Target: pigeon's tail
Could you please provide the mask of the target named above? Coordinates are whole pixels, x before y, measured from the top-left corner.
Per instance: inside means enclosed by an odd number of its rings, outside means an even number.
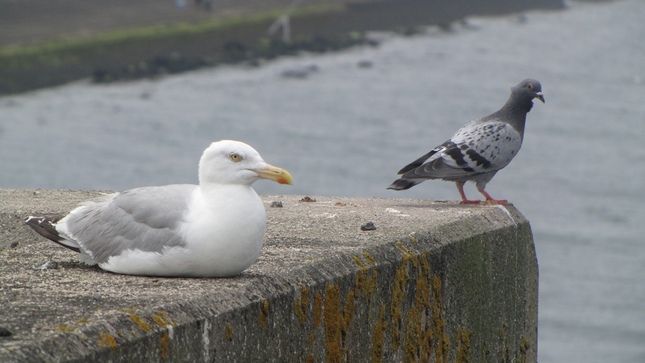
[[[386,189],[399,190],[405,190],[410,188],[426,180],[424,179],[419,179],[415,180],[407,179],[397,179]]]
[[[401,175],[413,170],[417,168],[425,163],[438,152],[444,149],[443,145],[441,145],[422,156],[413,162],[407,165],[397,172],[397,174]]]
[[[55,224],[63,217],[59,216],[51,217],[37,216],[31,216],[24,222],[42,236],[62,246],[70,249],[76,252],[81,252],[79,247],[75,244],[71,244],[68,240],[61,236],[56,228]]]

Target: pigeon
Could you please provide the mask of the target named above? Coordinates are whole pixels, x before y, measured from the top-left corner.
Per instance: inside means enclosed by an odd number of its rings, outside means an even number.
[[[400,179],[395,180],[387,189],[406,190],[428,179],[439,179],[455,182],[461,198],[461,204],[475,204],[481,201],[467,199],[463,188],[466,181],[476,182],[476,187],[489,204],[506,204],[507,200],[495,200],[485,190],[485,186],[495,175],[500,170],[507,166],[517,154],[522,144],[527,113],[531,110],[535,98],[545,103],[540,82],[534,79],[526,79],[512,88],[510,97],[501,109],[485,117],[473,120],[461,127],[451,138],[403,168],[398,172]]]
[[[237,275],[254,263],[260,254],[266,227],[266,213],[263,202],[250,185],[259,179],[267,179],[283,184],[292,184],[292,177],[286,170],[267,164],[251,146],[238,141],[222,140],[211,144],[204,152],[199,163],[199,185],[183,184],[143,187],[105,195],[83,203],[65,216],[31,216],[25,222],[41,235],[60,245],[80,253],[79,257],[82,262],[119,274],[155,276],[226,277]]]

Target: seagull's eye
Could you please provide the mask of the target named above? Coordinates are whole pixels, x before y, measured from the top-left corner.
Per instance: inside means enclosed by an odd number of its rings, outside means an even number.
[[[231,153],[228,158],[234,162],[238,162],[242,160],[243,159],[242,156],[236,153]]]

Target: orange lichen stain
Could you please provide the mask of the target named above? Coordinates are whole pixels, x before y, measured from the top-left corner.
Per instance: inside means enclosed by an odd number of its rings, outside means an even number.
[[[506,338],[506,329],[508,329],[508,325],[507,323],[503,323],[501,328],[499,330],[499,337],[501,340],[505,340]]]
[[[393,350],[395,351],[399,349],[401,344],[401,332],[403,320],[402,307],[404,297],[405,287],[408,281],[408,262],[403,262],[395,271],[394,285],[393,287],[391,304],[390,309],[390,313],[392,320],[392,342]]]
[[[431,272],[429,262],[423,254],[417,260],[419,262],[417,266],[418,276],[416,284],[415,303],[417,307],[420,311],[424,309],[429,309],[431,306],[430,300],[431,296],[431,280]]]
[[[153,330],[152,329],[151,326],[147,323],[140,317],[139,316],[134,314],[130,314],[129,316],[131,320],[135,322],[139,327],[139,328],[145,332],[149,332]]]
[[[315,363],[315,356],[314,358],[313,354],[309,354],[306,358],[306,363]]]
[[[307,318],[305,314],[302,310],[302,303],[301,298],[296,298],[294,302],[294,313],[302,325],[306,324]]]
[[[432,318],[433,335],[436,339],[435,346],[435,361],[438,363],[442,363],[447,362],[450,344],[450,340],[445,331],[445,321],[443,316],[442,301],[442,282],[439,276],[435,275],[433,281],[433,288],[432,293],[434,302]]]
[[[428,322],[429,318],[429,315],[426,315],[426,320],[425,322],[426,326],[423,332],[420,362],[426,363],[431,361],[432,354],[433,340],[433,333],[432,328]]]
[[[456,339],[457,348],[456,359],[456,363],[467,363],[471,362],[471,342],[470,338],[473,331],[465,330],[461,327],[458,327]]]
[[[356,296],[354,291],[350,290],[347,294],[345,304],[343,308],[343,329],[345,332],[349,331],[354,316],[355,310],[355,302]]]
[[[233,337],[233,328],[232,324],[227,322],[225,325],[225,336],[227,340],[227,341],[231,342]]]
[[[355,284],[356,296],[361,292],[366,299],[369,304],[371,301],[371,297],[377,289],[378,279],[378,273],[376,269],[362,268],[356,273],[355,278]]]
[[[169,333],[166,329],[166,331],[164,331],[161,338],[160,337],[161,358],[165,361],[168,357],[169,352],[170,348],[170,340]]]
[[[309,310],[309,306],[310,302],[309,291],[307,287],[308,286],[302,285],[301,288],[301,305],[302,309],[306,314]]]
[[[92,321],[92,320],[85,318],[79,318],[81,319],[77,319],[77,323],[91,323]]]
[[[372,340],[371,359],[372,363],[381,363],[383,359],[384,349],[384,342],[385,332],[387,327],[387,323],[385,315],[385,306],[381,305],[379,316],[379,319],[372,332]]]
[[[411,237],[410,236],[409,241],[413,243],[417,243],[418,241],[415,237]]]
[[[403,252],[404,258],[406,257],[410,258],[409,257],[413,256],[413,255],[412,251],[403,245],[402,240],[401,242],[400,240],[396,242],[396,246]]]
[[[503,361],[508,362],[511,360],[511,348],[508,342],[508,340],[506,334],[506,330],[508,329],[508,325],[505,321],[499,331],[499,337],[503,344],[502,351],[503,358],[502,356]]]
[[[104,348],[110,348],[114,351],[116,351],[118,346],[116,340],[113,336],[108,334],[100,333],[101,340],[98,341],[99,346],[103,347]]]
[[[308,345],[308,346],[310,349],[313,348],[315,340],[315,336],[312,330],[309,334]]]
[[[420,264],[421,272],[428,277],[428,280],[430,278],[431,268],[429,260],[430,260],[430,253],[431,252],[427,251],[421,254],[420,259]]]
[[[318,328],[320,325],[322,321],[323,313],[323,298],[321,293],[317,292],[314,296],[314,300],[313,315],[314,328]]]
[[[65,332],[69,332],[77,330],[79,328],[72,326],[62,325],[55,328],[56,331]]]
[[[371,265],[376,266],[376,262],[375,260],[368,252],[364,251],[363,250],[362,255]]]
[[[340,288],[336,283],[327,285],[324,303],[324,322],[327,347],[327,362],[341,362],[343,354],[342,347],[342,335],[341,331],[344,319],[341,315],[340,306]]]
[[[411,261],[414,267],[418,268],[418,263],[419,265],[418,259],[415,254],[414,251],[405,247],[401,241],[397,241],[396,246],[403,252],[402,255],[402,259],[404,262]]]
[[[342,345],[342,330],[344,319],[341,314],[340,297],[340,289],[338,285],[333,283],[327,285],[324,300],[324,322],[326,342],[326,362],[333,363],[342,362],[344,353]]]
[[[308,319],[309,305],[309,292],[308,288],[304,285],[302,285],[301,290],[300,298],[296,298],[294,305],[294,312],[297,317],[302,325],[306,324]]]
[[[358,256],[352,256],[352,258],[357,265],[362,268],[366,266],[365,265]]]
[[[428,252],[422,253],[419,259],[418,273],[418,277],[416,285],[415,307],[420,314],[420,318],[422,321],[420,328],[420,355],[419,362],[429,362],[431,357],[432,349],[432,338],[433,336],[432,327],[429,321],[431,314],[432,316],[431,291],[431,272],[430,265],[428,261]]]
[[[174,327],[174,323],[172,321],[167,315],[164,311],[160,311],[155,314],[151,315],[153,320],[158,326],[163,328],[167,328],[167,326],[171,326]]]
[[[531,346],[531,344],[527,338],[523,335],[520,338],[520,344],[518,354],[516,361],[520,363],[526,363],[527,361],[527,353]]]
[[[402,241],[398,240],[400,241],[396,241],[395,245],[402,251],[405,253],[407,253],[407,250],[403,244]]]
[[[261,329],[265,329],[267,327],[269,315],[269,302],[268,300],[264,300],[262,304],[261,308],[259,312],[259,325]]]
[[[421,353],[422,328],[421,327],[421,315],[416,306],[413,306],[408,313],[406,321],[405,337],[404,360],[406,362],[416,362],[420,361]]]

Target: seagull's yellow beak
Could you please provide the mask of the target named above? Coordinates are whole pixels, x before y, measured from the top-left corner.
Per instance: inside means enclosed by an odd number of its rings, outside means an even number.
[[[281,168],[266,164],[266,169],[255,169],[251,170],[258,174],[260,178],[272,180],[280,184],[284,184],[293,185],[293,178],[289,172]]]

